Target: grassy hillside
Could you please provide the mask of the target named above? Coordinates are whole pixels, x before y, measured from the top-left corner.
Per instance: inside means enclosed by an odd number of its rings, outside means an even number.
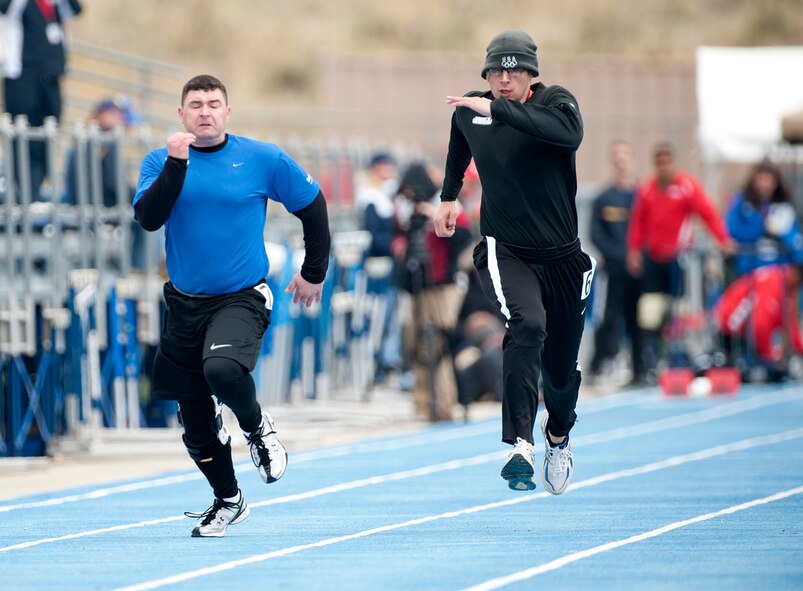
[[[76,39],[177,64],[190,73],[206,72],[220,75],[238,94],[239,104],[315,103],[317,54],[395,54],[425,50],[481,55],[490,37],[504,28],[520,28],[531,32],[541,50],[557,56],[616,55],[691,60],[698,45],[803,45],[803,11],[799,0],[490,0],[411,0],[380,2],[373,0],[228,0],[216,2],[209,0],[83,0],[84,12],[70,26]]]

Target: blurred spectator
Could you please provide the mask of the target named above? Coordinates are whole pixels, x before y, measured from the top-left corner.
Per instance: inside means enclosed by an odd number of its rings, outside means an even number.
[[[472,222],[479,225],[481,206],[482,187],[474,159],[472,158],[464,175],[463,184],[458,197],[463,208]]]
[[[590,366],[591,381],[600,374],[606,361],[611,360],[618,354],[623,334],[627,336],[630,343],[634,385],[644,383],[645,375],[641,352],[641,341],[636,319],[636,308],[640,292],[640,280],[628,272],[626,264],[628,225],[635,196],[634,158],[631,145],[623,141],[614,141],[610,148],[610,158],[614,177],[612,183],[594,199],[592,209],[591,240],[600,252],[599,268],[605,272],[606,281],[598,283],[605,286],[604,291],[594,291],[599,296],[604,297],[605,307],[602,321],[594,333],[594,352]]]
[[[134,188],[129,180],[128,167],[124,154],[118,152],[119,144],[107,137],[101,137],[94,150],[84,150],[83,159],[79,158],[78,151],[74,148],[68,153],[66,173],[66,191],[61,201],[73,205],[81,204],[79,182],[79,167],[82,167],[85,180],[85,189],[84,204],[92,206],[97,203],[100,207],[113,208],[120,205],[129,206],[134,198]],[[134,110],[130,98],[119,93],[104,99],[97,103],[87,118],[88,123],[95,122],[101,132],[109,132],[119,127],[127,127],[142,120],[141,116]],[[116,213],[106,211],[103,216],[103,222],[113,226],[119,226],[121,222],[130,225],[131,244],[124,251],[131,254],[131,265],[137,269],[146,269],[146,241],[151,241],[154,258],[152,268],[159,262],[162,241],[161,232],[151,236],[143,230],[139,224],[132,220],[128,210]],[[93,169],[98,170],[100,194],[94,195],[95,182],[92,177]],[[122,170],[124,193],[118,196],[118,170]],[[93,166],[93,159],[98,159],[97,163]],[[118,157],[123,159],[118,163]]]
[[[367,168],[356,182],[355,206],[360,217],[362,229],[370,232],[371,241],[366,253],[366,269],[369,273],[369,290],[384,297],[386,305],[382,338],[376,360],[375,383],[382,383],[390,372],[400,370],[403,363],[402,348],[402,332],[398,318],[398,301],[397,274],[392,257],[391,246],[396,230],[395,207],[393,201],[398,186],[397,165],[392,156],[385,152],[377,152],[371,157]],[[373,277],[371,271],[375,268],[386,268],[387,275],[383,274],[379,277]],[[383,260],[376,257],[387,257],[387,265],[375,264]]]
[[[367,170],[362,178],[358,179],[355,197],[355,205],[362,219],[362,227],[371,233],[372,239],[367,256],[391,256],[390,246],[395,232],[395,223],[393,199],[398,185],[396,162],[389,153],[379,152],[371,157]]]
[[[503,378],[503,358],[502,345],[506,330],[504,317],[483,292],[477,271],[472,266],[468,272],[468,281],[467,290],[457,320],[454,336],[454,346],[452,350],[454,361],[459,403],[466,406],[475,401],[488,397],[496,401],[502,402]]]
[[[803,354],[803,340],[799,320],[799,310],[803,265],[768,265],[747,273],[738,279],[726,289],[716,307],[716,317],[722,334],[742,342],[741,351],[755,353],[759,362],[769,364],[777,370],[782,370],[790,354]],[[750,360],[743,360],[739,365],[751,365]]]
[[[124,95],[116,95],[99,102],[88,117],[88,122],[95,121],[101,131],[108,132],[118,127],[128,127],[131,121],[139,121],[139,116],[133,112],[129,103]],[[101,185],[102,190],[100,204],[107,207],[113,207],[118,204],[117,187],[117,171],[118,145],[113,142],[101,142],[99,146]],[[66,177],[66,193],[63,201],[76,205],[79,201],[78,196],[77,151],[73,149],[69,152]],[[90,184],[91,172],[90,160],[94,155],[86,154],[85,171],[88,188]],[[129,194],[124,196],[123,203],[130,203],[133,197],[133,187],[129,187]],[[88,198],[86,203],[93,204],[92,198]]]
[[[720,245],[728,252],[735,250],[729,238],[722,218],[708,197],[700,182],[691,175],[678,169],[675,162],[675,152],[671,144],[660,142],[653,149],[655,174],[644,181],[637,190],[628,231],[627,269],[633,276],[642,278],[642,294],[639,298],[637,312],[639,326],[644,344],[645,370],[654,371],[661,355],[660,336],[668,316],[672,300],[683,293],[682,272],[678,260],[679,253],[688,248],[692,240],[691,222],[693,214],[700,218]]]
[[[64,31],[63,24],[81,11],[81,3],[77,0],[0,0],[0,13],[5,15],[4,109],[12,116],[26,115],[31,126],[36,127],[43,125],[45,117],[52,116],[60,120],[62,108],[60,81],[65,69]],[[35,198],[46,175],[45,142],[33,139],[30,144],[30,171],[32,192]]]
[[[454,362],[457,385],[458,402],[465,407],[466,413],[471,402],[487,398],[497,401],[502,401],[503,376],[502,367],[502,344],[506,328],[504,316],[483,292],[479,276],[473,261],[471,248],[464,248],[457,262],[458,268],[466,279],[460,281],[464,294],[451,340],[451,352]],[[482,200],[482,188],[475,162],[472,157],[463,179],[463,184],[458,195],[458,200],[466,218],[461,213],[461,240],[465,240],[464,220],[468,218],[471,233],[470,244],[480,239],[479,225]]]
[[[400,181],[397,208],[400,233],[394,241],[393,250],[400,267],[400,286],[411,295],[413,303],[412,323],[408,328],[405,350],[407,361],[415,370],[416,383],[412,393],[417,412],[434,420],[451,420],[456,396],[454,369],[449,351],[449,338],[454,330],[460,305],[458,289],[455,280],[461,254],[472,242],[469,217],[462,211],[457,219],[457,231],[452,240],[436,237],[432,223],[437,207],[439,184],[438,169],[424,162],[414,162],[406,169]]]
[[[765,160],[757,165],[751,172],[744,187],[734,195],[726,218],[729,232],[738,245],[738,251],[735,261],[735,275],[740,276],[761,266],[785,263],[803,263],[803,237],[794,207],[791,202],[791,195],[784,183],[779,169],[769,161]]]

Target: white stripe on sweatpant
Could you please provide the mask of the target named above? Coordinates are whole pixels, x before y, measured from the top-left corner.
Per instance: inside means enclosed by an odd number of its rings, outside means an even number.
[[[502,313],[508,321],[511,315],[506,303],[506,299],[502,289],[500,269],[499,269],[496,250],[496,243],[494,237],[486,236],[487,252],[487,263],[495,294],[499,302]]]

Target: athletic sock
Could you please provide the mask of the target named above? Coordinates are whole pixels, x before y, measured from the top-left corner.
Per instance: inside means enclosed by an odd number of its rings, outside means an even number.
[[[223,498],[222,500],[228,502],[238,504],[240,503],[242,498],[242,494],[240,490],[238,489],[237,495],[232,497]]]
[[[569,437],[567,435],[561,443],[553,443],[553,442],[549,436],[548,437],[550,447],[555,448],[565,448],[569,441]]]

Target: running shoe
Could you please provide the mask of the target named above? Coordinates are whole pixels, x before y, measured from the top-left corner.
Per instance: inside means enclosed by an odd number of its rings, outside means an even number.
[[[238,501],[230,502],[216,497],[212,506],[202,513],[184,512],[187,517],[200,519],[192,531],[192,537],[223,537],[228,526],[239,523],[247,518],[250,514],[250,510],[241,491],[238,489]]]
[[[288,456],[284,447],[279,441],[276,434],[272,417],[268,413],[263,411],[262,415],[263,419],[259,429],[251,433],[243,433],[249,446],[253,462],[257,468],[264,483],[272,483],[278,480],[284,473],[286,469]]]
[[[541,416],[540,425],[545,442],[545,452],[542,464],[540,477],[544,488],[550,493],[554,495],[562,494],[568,486],[572,477],[574,464],[572,451],[568,435],[561,444],[555,445],[550,442],[547,432],[548,413],[544,411]]]
[[[508,483],[509,489],[523,491],[532,490],[536,488],[536,483],[533,477],[535,472],[534,465],[534,452],[532,444],[521,438],[517,438],[516,444],[506,458],[502,466],[500,474]]]

